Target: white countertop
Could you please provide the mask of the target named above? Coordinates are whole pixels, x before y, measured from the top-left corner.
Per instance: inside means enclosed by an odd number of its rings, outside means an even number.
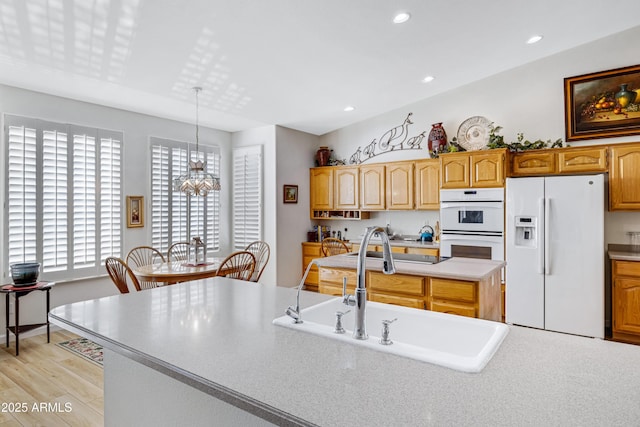
[[[614,260],[635,261],[640,261],[640,252],[614,251],[611,250],[607,252],[610,258],[610,259]]]
[[[470,258],[460,258],[456,257],[445,260],[435,264],[401,261],[403,260],[394,260],[397,273],[454,279],[475,281],[479,281],[494,274],[498,270],[502,269],[506,264],[504,261],[499,261]],[[343,268],[356,269],[358,257],[353,255],[345,255],[345,254],[316,259],[318,266],[323,267]],[[367,269],[377,270],[381,270],[383,259],[367,258],[366,263]]]
[[[53,323],[93,340],[116,352],[187,383],[213,395],[225,393],[230,403],[236,402],[254,413],[269,414],[276,423],[331,426],[399,426],[454,425],[459,426],[536,425],[637,425],[640,415],[640,347],[631,345],[513,326],[499,350],[480,374],[469,374],[275,326],[271,322],[295,301],[295,290],[217,277],[56,307],[49,315]],[[300,304],[304,307],[333,297],[302,290]]]

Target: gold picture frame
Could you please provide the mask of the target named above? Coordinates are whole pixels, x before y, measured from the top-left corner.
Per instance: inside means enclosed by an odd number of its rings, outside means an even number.
[[[298,185],[284,185],[283,188],[283,202],[286,203],[297,203],[298,201]]]
[[[566,139],[568,142],[589,139],[615,137],[640,134],[640,65],[626,67],[572,77],[564,78]]]
[[[144,196],[127,196],[127,227],[129,228],[144,227]]]

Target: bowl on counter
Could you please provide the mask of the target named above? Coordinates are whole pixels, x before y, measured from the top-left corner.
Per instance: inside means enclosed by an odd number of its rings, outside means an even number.
[[[27,286],[32,285],[36,283],[39,275],[40,269],[40,263],[34,262],[29,263],[18,263],[10,265],[10,270],[14,285],[19,286]]]

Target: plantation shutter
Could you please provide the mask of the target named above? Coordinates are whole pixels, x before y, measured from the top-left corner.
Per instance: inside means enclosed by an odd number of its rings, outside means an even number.
[[[174,179],[187,172],[189,159],[207,159],[207,171],[214,175],[219,176],[220,170],[220,156],[218,147],[210,146],[199,146],[199,154],[191,150],[196,146],[187,143],[152,137],[150,141],[151,145],[152,178],[151,182],[152,208],[151,216],[152,228],[152,245],[165,253],[171,244],[179,242],[187,241],[196,236],[201,237],[206,244],[208,250],[220,250],[220,194],[216,191],[210,192],[207,197],[193,197],[189,199],[185,194],[173,189],[173,183]]]
[[[262,146],[255,146],[238,148],[233,150],[233,246],[235,250],[242,250],[250,243],[257,240],[262,240]]]
[[[85,128],[10,115],[5,115],[7,150],[6,215],[8,219],[5,228],[8,239],[5,247],[9,264],[20,262],[41,262],[43,277],[47,280],[66,280],[97,276],[105,273],[102,262],[107,256],[121,256],[121,234],[122,222],[121,155],[122,133]]]

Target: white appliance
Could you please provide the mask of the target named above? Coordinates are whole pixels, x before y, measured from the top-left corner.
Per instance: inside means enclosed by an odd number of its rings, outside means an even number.
[[[604,338],[604,176],[600,175],[529,178],[508,178],[506,184],[506,323],[514,324],[585,336]]]
[[[441,201],[440,210],[441,231],[440,254],[444,257],[458,256],[463,257],[481,258],[504,261],[504,190],[500,188],[479,189],[445,189],[440,192]]]

